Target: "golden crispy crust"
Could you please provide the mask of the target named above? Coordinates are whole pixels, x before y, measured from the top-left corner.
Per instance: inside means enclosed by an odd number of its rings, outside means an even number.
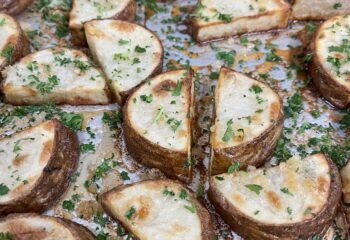
[[[81,225],[66,219],[48,216],[35,214],[36,213],[24,213],[22,214],[11,214],[4,218],[0,219],[0,223],[3,222],[10,220],[20,219],[34,217],[39,218],[50,221],[53,221],[60,225],[62,225],[66,228],[69,229],[72,234],[76,240],[93,240],[96,238],[95,237],[88,229]],[[14,225],[14,229],[11,233],[16,237],[17,232],[23,232],[22,226],[18,226],[16,229]],[[37,238],[38,237],[39,239],[41,229],[38,229],[32,228],[33,234],[31,234],[31,237],[36,237],[35,232],[39,231]]]
[[[213,240],[214,238],[214,231],[213,224],[211,216],[206,208],[202,205],[195,196],[194,193],[183,184],[177,181],[175,181],[175,183],[179,184],[190,193],[190,197],[193,202],[195,203],[196,207],[196,212],[199,216],[199,218],[201,222],[202,236],[202,240]],[[111,209],[108,205],[108,196],[120,192],[124,189],[137,184],[141,184],[148,181],[163,181],[161,182],[167,181],[173,184],[175,180],[166,180],[162,179],[164,180],[147,180],[130,184],[123,184],[109,191],[102,194],[101,197],[101,204],[106,213],[110,216],[116,221],[118,221],[118,219],[112,214],[112,210]],[[126,228],[129,232],[131,232],[129,228],[122,223],[121,223],[125,229]],[[140,239],[136,237],[137,240],[142,240]]]
[[[199,23],[196,18],[192,18],[190,22],[191,22],[191,30],[192,36],[196,42],[200,43],[204,43],[209,42],[213,40],[224,39],[232,36],[239,35],[250,32],[252,32],[247,29],[249,29],[248,22],[246,28],[239,32],[233,33],[227,33],[222,36],[219,36],[208,39],[200,39],[199,34],[199,30],[200,32],[201,28],[205,28],[215,26],[219,27],[228,24],[244,20],[245,21],[253,20],[257,20],[262,17],[267,17],[272,16],[281,12],[281,10],[277,10],[275,11],[271,11],[264,13],[260,13],[256,15],[252,16],[241,17],[234,19],[231,23],[221,22],[208,23],[202,27]],[[279,21],[277,25],[273,29],[281,29],[285,28],[288,24],[289,18],[291,14],[291,8],[289,5],[281,14],[280,19],[284,20],[283,21]],[[267,25],[266,27],[257,31],[252,31],[255,32],[261,32],[265,31],[272,30],[272,28],[271,27]],[[200,3],[202,1],[199,1],[199,5]],[[282,4],[281,7],[283,7]]]
[[[329,195],[327,203],[321,211],[311,219],[306,220],[302,222],[293,224],[284,224],[280,225],[270,224],[266,224],[257,221],[245,215],[236,208],[216,189],[210,186],[208,193],[210,199],[218,212],[229,225],[243,237],[248,238],[267,240],[274,239],[306,239],[311,236],[316,235],[328,229],[332,222],[337,212],[341,197],[341,182],[339,173],[337,168],[332,161],[327,158],[330,169],[331,182]]]
[[[62,123],[57,120],[51,120],[55,127],[55,137],[50,158],[47,165],[44,169],[41,176],[33,187],[30,192],[25,193],[20,197],[14,200],[0,204],[0,217],[11,213],[38,212],[42,212],[48,209],[56,203],[68,187],[70,182],[70,177],[75,171],[78,165],[79,155],[80,154],[79,145],[76,133],[65,127]]]
[[[136,14],[136,2],[133,0],[131,0],[125,9],[117,14],[107,19],[109,19],[122,20],[130,22],[134,22]],[[87,45],[84,29],[72,26],[70,27],[71,35],[71,40],[74,45],[78,46],[82,46],[82,47]],[[73,0],[73,8],[75,4],[75,0]],[[70,18],[72,18],[72,12],[70,12]]]
[[[274,122],[270,127],[257,137],[249,141],[237,146],[233,147],[218,149],[211,149],[211,175],[215,175],[227,172],[228,168],[235,162],[239,162],[242,169],[245,169],[248,165],[257,167],[263,165],[267,159],[268,159],[272,156],[278,140],[282,133],[284,120],[284,116],[282,107],[281,108],[278,117],[274,121]],[[283,106],[282,99],[280,98],[280,107]],[[213,119],[216,119],[215,112],[215,106],[214,108],[214,115]],[[266,85],[265,83],[261,82],[262,84]]]
[[[317,40],[322,33],[323,29],[323,24],[321,24],[315,34],[312,42],[310,47],[313,54],[313,59],[309,63],[309,72],[312,77],[315,86],[324,98],[335,106],[339,108],[346,108],[350,101],[350,90],[345,87],[337,82],[336,80],[332,78],[328,71],[324,68],[321,62],[317,52],[316,45]]]
[[[127,112],[128,110],[128,106],[134,102],[130,95],[123,108],[123,125],[125,141],[128,151],[135,160],[146,166],[159,169],[170,178],[175,179],[179,179],[185,182],[189,182],[192,177],[192,167],[190,166],[186,167],[186,162],[188,158],[188,152],[173,151],[165,148],[153,143],[138,133],[132,125]],[[191,116],[193,116],[194,94],[192,81],[193,71],[183,80],[183,87],[186,87],[186,90],[191,99],[191,103],[189,104],[189,108],[187,112],[191,112]],[[191,126],[194,119],[190,118],[189,126]]]
[[[34,0],[1,0],[0,3],[0,12],[8,14],[13,16],[16,15],[17,15],[25,10],[33,1]]]

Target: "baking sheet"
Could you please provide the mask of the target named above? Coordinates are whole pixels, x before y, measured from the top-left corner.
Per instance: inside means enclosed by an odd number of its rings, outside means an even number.
[[[254,34],[223,40],[200,46],[194,43],[188,32],[186,23],[191,11],[195,8],[196,0],[178,0],[165,3],[157,3],[157,12],[145,7],[145,1],[138,1],[137,21],[155,32],[162,41],[165,50],[164,71],[184,67],[192,67],[195,71],[196,107],[196,123],[193,156],[196,165],[193,181],[189,186],[206,205],[214,217],[216,235],[217,239],[241,239],[222,221],[206,198],[209,156],[210,152],[209,137],[213,107],[213,95],[217,79],[217,74],[221,66],[225,65],[268,83],[283,99],[286,115],[284,133],[279,142],[273,158],[266,165],[275,165],[295,154],[304,156],[320,151],[328,153],[340,168],[345,164],[349,156],[348,138],[346,133],[350,118],[347,112],[336,110],[319,96],[308,76],[303,70],[303,64],[311,57],[303,52],[308,44],[308,38],[318,23],[291,23],[288,29],[266,33]],[[0,134],[4,136],[52,117],[59,117],[61,111],[69,113],[81,114],[84,120],[82,130],[78,131],[80,144],[93,144],[95,149],[81,155],[79,168],[69,189],[55,206],[45,214],[64,217],[85,225],[101,239],[133,239],[130,234],[104,214],[98,202],[98,194],[123,183],[131,183],[146,179],[164,178],[158,170],[146,168],[133,161],[127,153],[123,140],[123,132],[118,121],[110,122],[106,116],[117,118],[120,108],[115,104],[108,106],[70,107],[72,106],[55,107],[53,112],[48,111],[49,108],[22,107],[16,108],[2,104],[0,108]],[[58,45],[72,47],[67,29],[67,15],[70,8],[70,0],[35,0],[28,10],[17,18],[30,40],[32,51],[38,50]],[[329,230],[325,239],[346,239],[344,225],[339,223],[344,219],[340,212],[338,224]],[[88,53],[88,49],[81,49]]]

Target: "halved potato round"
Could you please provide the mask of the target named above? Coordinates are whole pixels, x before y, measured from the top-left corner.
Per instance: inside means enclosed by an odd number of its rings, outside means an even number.
[[[103,194],[101,198],[103,208],[112,218],[121,222],[137,239],[144,240],[148,239],[157,240],[214,240],[213,224],[209,213],[189,190],[183,185],[175,181],[167,180],[148,180],[128,185],[122,185]]]
[[[93,64],[86,54],[81,51],[77,50],[60,47],[55,47],[42,50],[28,55],[12,66],[7,67],[3,72],[4,80],[1,87],[4,94],[4,101],[11,104],[16,105],[44,104],[48,102],[53,102],[57,104],[84,105],[103,104],[107,104],[111,101],[109,97],[110,93],[102,71]]]
[[[316,154],[302,160],[298,157],[294,157],[276,167],[259,169],[246,172],[242,171],[229,174],[229,173],[212,176],[210,180],[209,198],[226,222],[243,237],[255,239],[307,239],[312,236],[317,235],[328,229],[336,215],[341,196],[341,183],[338,170],[332,161],[327,159],[323,154]]]
[[[5,66],[12,64],[24,56],[29,53],[29,42],[20,26],[13,17],[3,13],[0,13],[0,72],[3,70]]]
[[[350,22],[350,15],[346,15],[342,16],[337,16],[330,19],[321,24],[316,33],[311,47],[313,54],[313,58],[310,62],[309,69],[316,87],[324,98],[339,108],[346,108],[350,101],[350,60],[349,62],[350,54],[350,36],[349,32]]]
[[[215,92],[215,120],[211,135],[211,143],[212,147],[211,156],[211,174],[214,175],[226,172],[232,164],[237,163],[243,168],[249,165],[256,166],[260,166],[271,156],[279,138],[282,132],[284,115],[283,114],[283,107],[281,99],[268,85],[227,68],[223,67],[220,72],[219,80]]]
[[[86,228],[78,224],[68,220],[61,218],[47,216],[30,213],[24,214],[12,214],[0,220],[0,232],[6,237],[3,239],[8,240],[12,239],[15,240],[60,240],[94,240],[95,236]]]
[[[157,76],[141,85],[135,92],[130,95],[123,109],[123,115],[124,119],[123,124],[125,140],[128,151],[133,158],[146,166],[160,169],[163,173],[172,178],[177,178],[184,181],[189,181],[192,175],[191,146],[192,139],[191,134],[191,127],[193,115],[193,109],[194,87],[192,83],[192,73],[186,70],[177,70],[164,73]]]
[[[51,120],[14,134],[9,137],[0,140],[0,167],[1,171],[0,178],[0,217],[10,213],[33,212],[42,212],[46,210],[59,200],[59,198],[69,186],[69,180],[71,176],[75,171],[78,164],[79,156],[79,146],[76,134],[57,120]]]
[[[163,46],[158,36],[148,29],[140,25],[123,21],[106,19],[108,20],[94,20],[84,24],[85,33],[89,47],[95,60],[100,64],[108,80],[109,86],[115,98],[120,105],[124,104],[127,98],[135,89],[138,86],[147,79],[162,72],[163,58]]]

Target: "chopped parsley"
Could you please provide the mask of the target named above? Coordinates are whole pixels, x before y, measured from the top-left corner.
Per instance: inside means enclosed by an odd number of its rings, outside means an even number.
[[[190,202],[190,205],[185,205],[184,207],[192,213],[196,213],[196,205],[192,202]]]
[[[230,141],[233,137],[234,136],[234,132],[232,126],[233,122],[231,118],[227,123],[227,127],[223,137],[222,140],[222,141],[226,142]]]
[[[138,44],[135,48],[135,52],[142,53],[146,52],[146,48],[140,47]]]
[[[122,112],[120,111],[116,112],[104,112],[103,115],[102,119],[103,123],[107,124],[110,128],[110,130],[115,130],[122,122]]]
[[[262,189],[263,191],[263,187],[259,185],[255,184],[248,184],[244,186],[249,189],[249,190],[255,192],[258,196],[260,193]]]
[[[294,196],[289,190],[288,188],[284,187],[280,189],[280,191],[288,195],[293,196]]]
[[[175,195],[174,191],[168,189],[168,187],[166,186],[163,191],[163,195],[168,196],[175,196]]]
[[[256,85],[252,85],[250,89],[248,90],[255,93],[256,94],[262,93],[263,91],[263,90],[260,86]]]
[[[62,205],[63,209],[65,209],[69,211],[70,211],[74,210],[75,206],[75,204],[70,200],[64,200]]]
[[[342,7],[342,4],[340,3],[336,3],[333,5],[333,9],[337,10],[338,9]]]
[[[10,44],[8,45],[2,50],[1,55],[1,56],[6,58],[8,62],[12,62],[12,59],[14,50],[14,46]]]
[[[230,14],[226,14],[218,13],[218,19],[225,22],[231,22],[233,18],[234,17]]]
[[[130,178],[128,174],[128,172],[124,171],[123,170],[120,174],[121,177],[124,181],[129,180],[130,180]]]
[[[119,46],[121,46],[125,45],[129,43],[129,41],[122,39],[121,38],[118,42]]]
[[[173,132],[176,132],[177,128],[178,129],[182,122],[181,120],[177,120],[173,118],[169,118],[167,121],[167,122],[170,126]]]
[[[131,207],[130,207],[124,215],[124,217],[128,219],[129,220],[131,220],[132,216],[136,213],[136,210],[134,206],[133,206]]]
[[[234,163],[229,167],[227,172],[230,173],[232,173],[238,171],[241,165],[240,166],[240,162],[236,162]]]
[[[228,52],[218,52],[216,55],[216,57],[217,59],[222,61],[229,66],[232,66],[235,62],[235,61],[234,57],[235,53],[234,51],[230,51]]]
[[[177,81],[177,84],[173,92],[172,96],[179,96],[181,95],[182,87],[183,83],[182,80],[178,80],[180,81]]]
[[[151,103],[153,99],[153,95],[151,93],[150,95],[146,96],[148,95],[141,95],[140,98],[141,100],[147,103]]]
[[[0,184],[0,196],[2,196],[8,194],[8,193],[10,190],[5,184],[1,183]]]
[[[304,109],[303,104],[303,98],[299,90],[292,96],[287,98],[287,106],[284,107],[284,111],[287,118],[289,118],[293,117],[293,118],[297,117],[300,112]]]
[[[80,151],[81,153],[85,153],[95,151],[95,144],[94,146],[93,142],[91,142],[84,144],[80,144]]]

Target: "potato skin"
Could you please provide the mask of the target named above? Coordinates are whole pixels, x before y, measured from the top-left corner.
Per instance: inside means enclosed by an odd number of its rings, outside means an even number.
[[[192,177],[192,168],[190,163],[188,167],[186,163],[188,157],[188,152],[173,151],[165,148],[153,143],[138,133],[132,125],[128,115],[128,106],[134,102],[130,94],[123,108],[123,121],[124,137],[127,149],[133,159],[148,167],[160,169],[164,174],[173,179],[178,179],[185,182],[189,182]],[[191,99],[188,111],[193,117],[194,93],[192,83],[193,72],[191,72],[186,79],[185,78],[183,87],[186,87]],[[192,125],[193,120],[191,117],[189,125]]]
[[[12,56],[11,61],[5,60],[5,62],[4,63],[0,65],[0,71],[1,71],[8,65],[10,65],[21,59],[21,58],[30,53],[29,45],[29,41],[18,23],[16,22],[17,24],[18,37],[8,39],[6,46],[13,46],[13,52]],[[0,80],[2,79],[1,74],[0,72]],[[7,16],[11,19],[13,17]],[[16,21],[14,18],[13,21]]]
[[[327,158],[328,163],[330,167],[330,174],[331,178],[330,193],[326,206],[312,219],[306,220],[302,222],[293,224],[284,224],[280,225],[270,224],[264,224],[253,219],[245,215],[227,201],[221,193],[210,184],[210,187],[208,193],[209,198],[219,213],[228,224],[243,237],[249,239],[249,238],[266,240],[275,239],[291,239],[295,240],[300,239],[306,239],[314,235],[320,234],[330,226],[337,212],[341,197],[341,182],[339,173],[337,168],[332,161]]]
[[[350,102],[350,89],[346,88],[340,84],[334,79],[331,76],[323,66],[316,50],[316,43],[317,39],[320,35],[322,30],[322,24],[316,32],[313,39],[312,43],[310,47],[313,54],[313,59],[309,63],[309,72],[313,79],[313,82],[318,91],[320,92],[323,97],[335,106],[341,109],[345,109]]]
[[[57,222],[57,224],[62,225],[70,230],[72,234],[76,240],[93,240],[96,238],[95,237],[88,229],[81,225],[66,219],[62,218],[47,216],[43,215],[39,215],[35,213],[25,213],[23,214],[11,214],[7,216],[4,218],[0,219],[0,222],[4,222],[8,220],[20,219],[34,217],[38,218],[38,217],[43,219],[45,220]],[[11,233],[16,234],[16,228],[14,228],[14,232]],[[22,230],[20,225],[18,230]],[[35,235],[35,228],[33,232]],[[38,238],[40,234],[39,232],[39,234]]]
[[[75,171],[78,165],[80,151],[77,136],[73,131],[65,127],[62,123],[57,120],[51,120],[55,126],[55,137],[50,158],[47,165],[43,170],[41,177],[37,181],[30,192],[25,193],[20,197],[14,200],[0,204],[0,217],[11,213],[36,212],[43,212],[55,204],[68,187],[70,183],[70,178]]]
[[[25,10],[33,1],[34,0],[2,0],[0,3],[0,12],[1,12],[14,16],[19,14]]]
[[[122,20],[132,22],[134,22],[136,14],[136,3],[134,0],[130,0],[129,3],[123,11],[109,18],[110,19]],[[71,40],[74,45],[77,46],[83,47],[87,45],[85,34],[83,28],[78,28],[74,26],[69,26],[71,33]],[[72,18],[72,12],[70,12],[70,18]],[[74,8],[74,4],[75,0],[73,0],[73,6]]]
[[[196,212],[199,216],[201,222],[202,236],[202,240],[213,240],[215,235],[214,230],[212,219],[212,218],[208,211],[198,200],[195,196],[194,193],[183,184],[180,182],[176,181],[175,182],[175,183],[179,184],[190,193],[189,195],[192,201],[195,203],[196,207]],[[108,205],[107,198],[108,195],[113,194],[119,192],[128,187],[138,184],[142,184],[143,182],[152,181],[159,181],[163,182],[166,181],[170,183],[174,182],[173,180],[143,180],[145,181],[138,182],[131,184],[123,184],[116,187],[109,191],[102,194],[101,197],[101,203],[102,207],[108,215],[112,217],[115,221],[119,221],[120,220],[116,219]],[[125,229],[129,232],[131,232],[129,228],[123,224],[122,224]],[[142,240],[140,239],[136,237],[137,240]]]

